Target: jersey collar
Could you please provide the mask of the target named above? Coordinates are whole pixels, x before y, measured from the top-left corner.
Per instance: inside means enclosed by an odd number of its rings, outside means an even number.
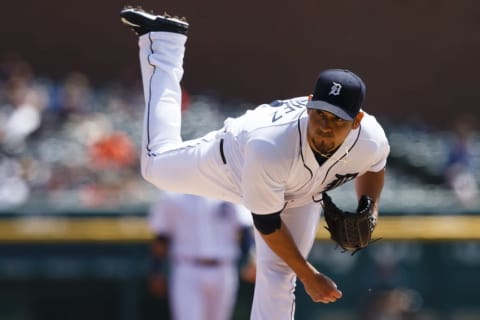
[[[299,137],[301,149],[301,156],[305,166],[311,170],[316,170],[320,167],[311,148],[308,143],[307,136],[308,116],[306,112],[305,112],[299,117],[299,121],[298,125],[300,137]],[[332,156],[323,163],[322,167],[330,167],[338,162],[345,161],[349,157],[349,153],[355,145],[360,135],[361,129],[361,124],[357,129],[353,129],[348,135],[345,140],[336,151]]]

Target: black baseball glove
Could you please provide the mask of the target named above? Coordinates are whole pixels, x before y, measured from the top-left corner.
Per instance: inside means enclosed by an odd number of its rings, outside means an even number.
[[[372,233],[376,225],[376,218],[373,212],[374,201],[369,197],[364,195],[360,198],[356,212],[350,212],[344,211],[338,208],[327,193],[323,193],[323,202],[324,214],[327,226],[326,229],[330,232],[331,238],[335,242],[346,251],[351,251],[353,254],[359,250],[366,247],[370,243]]]

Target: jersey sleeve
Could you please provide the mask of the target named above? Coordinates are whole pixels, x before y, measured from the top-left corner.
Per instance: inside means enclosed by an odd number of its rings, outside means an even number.
[[[390,150],[390,147],[385,132],[374,116],[366,114],[362,120],[362,124],[364,124],[364,129],[363,134],[364,134],[369,146],[368,153],[372,157],[369,157],[369,165],[366,171],[378,172],[385,168]]]
[[[370,167],[369,171],[376,172],[378,172],[385,168],[387,162],[387,158],[389,154],[390,150],[390,147],[387,140],[385,139],[386,140],[382,141],[378,147],[378,155],[375,163]]]
[[[285,204],[284,196],[285,192],[286,170],[282,169],[281,161],[279,160],[272,143],[267,140],[257,139],[246,144],[245,151],[244,169],[242,175],[243,204],[252,212],[256,214],[268,214],[278,212],[284,208]]]

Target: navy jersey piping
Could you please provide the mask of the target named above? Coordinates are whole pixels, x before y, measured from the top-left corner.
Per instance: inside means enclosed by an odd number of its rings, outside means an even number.
[[[304,109],[299,115],[297,121],[297,127],[299,136],[299,140],[300,154],[303,164],[303,166],[307,169],[310,174],[310,179],[314,178],[313,177],[313,173],[312,171],[305,163],[303,152],[302,135],[300,123],[300,120],[302,115],[305,111]]]
[[[151,106],[152,86],[152,80],[156,70],[156,67],[150,62],[150,58],[153,53],[153,41],[151,38],[151,33],[148,33],[148,38],[150,42],[150,53],[147,58],[148,63],[153,67],[153,71],[150,77],[149,82],[149,97],[147,105],[146,134],[147,141],[145,147],[147,151],[147,155],[150,156],[154,156],[151,149],[150,148],[150,110]]]

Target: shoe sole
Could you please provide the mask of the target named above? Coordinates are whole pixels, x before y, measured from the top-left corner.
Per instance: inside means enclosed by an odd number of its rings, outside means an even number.
[[[121,14],[128,13],[126,12],[131,13],[137,15],[143,16],[144,18],[149,20],[153,23],[158,18],[163,19],[166,21],[171,22],[175,24],[177,24],[182,27],[188,28],[189,24],[187,22],[174,18],[170,18],[165,16],[159,15],[153,15],[143,11],[136,9],[124,9],[126,10],[122,10]],[[135,27],[141,27],[141,26],[130,21],[127,18],[121,17],[121,20],[126,24]]]

